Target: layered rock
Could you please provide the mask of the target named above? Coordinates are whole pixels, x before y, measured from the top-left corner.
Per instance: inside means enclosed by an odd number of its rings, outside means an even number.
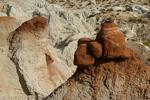
[[[100,38],[95,40],[98,43],[104,43],[97,47],[95,46],[97,48],[101,48],[102,45],[102,47],[101,52],[102,50],[102,56],[98,58],[99,57],[94,57],[94,55],[92,56],[92,52],[86,52],[85,51],[89,50],[88,47],[90,42],[94,40],[88,38],[80,39],[78,43],[78,48],[75,53],[74,61],[77,62],[78,60],[83,62],[85,63],[74,63],[79,66],[78,67],[74,75],[64,84],[63,84],[47,97],[42,100],[109,100],[113,99],[117,100],[134,99],[150,99],[150,82],[149,84],[150,78],[150,71],[149,66],[146,65],[140,58],[136,52],[135,52],[131,49],[126,47],[124,43],[125,39],[122,36],[120,32],[116,29],[117,31],[108,32],[108,30],[103,30],[98,33],[97,37],[104,36]],[[118,52],[122,52],[118,55],[112,55],[115,57],[111,57],[108,55],[103,56],[105,51],[106,50],[111,51],[111,49],[118,49],[119,47],[120,51],[113,51],[114,53]],[[103,27],[110,28],[114,27],[117,28],[115,24],[111,22],[112,23],[106,23],[102,24],[102,28],[103,29]],[[89,61],[89,55],[94,58],[96,62],[89,64],[92,60],[91,61],[86,63],[86,61]],[[113,38],[118,39],[118,35],[119,35],[121,39],[112,41],[115,39]],[[79,52],[80,53],[81,53],[79,56],[78,52],[80,50],[85,52]],[[106,49],[105,49],[106,47],[110,47]],[[84,59],[81,58],[85,57]],[[118,43],[117,45],[115,44]]]
[[[34,17],[36,18],[27,21],[22,24],[22,25],[9,35],[10,48],[9,46],[10,53],[9,55],[12,61],[16,64],[16,68],[18,72],[19,79],[22,86],[22,88],[25,92],[26,95],[35,95],[41,98],[48,95],[50,93],[58,86],[63,83],[72,75],[72,71],[68,68],[66,64],[64,64],[59,58],[55,58],[57,57],[55,53],[53,55],[53,51],[51,49],[54,47],[47,47],[47,28],[46,24],[47,22],[46,18],[42,17]],[[49,89],[46,87],[50,87]]]
[[[97,41],[102,44],[103,50],[103,58],[108,59],[112,59],[117,58],[121,56],[125,45],[125,42],[123,34],[118,30],[117,25],[112,22],[107,22],[109,23],[104,23],[101,25],[102,27],[100,31],[97,35],[96,40]]]

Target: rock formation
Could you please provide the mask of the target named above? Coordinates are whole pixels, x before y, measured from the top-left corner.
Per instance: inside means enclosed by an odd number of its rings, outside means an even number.
[[[53,47],[48,46],[47,39],[47,28],[46,24],[47,22],[46,18],[42,17],[36,17],[33,19],[29,20],[25,22],[13,32],[9,33],[9,36],[5,39],[8,39],[9,43],[8,45],[9,47],[6,54],[4,54],[10,57],[6,59],[7,60],[11,67],[12,64],[15,69],[17,71],[13,74],[18,75],[19,79],[15,81],[19,83],[20,83],[21,88],[22,92],[19,92],[27,96],[34,96],[34,95],[39,98],[45,97],[46,96],[50,93],[57,87],[61,84],[65,82],[72,74],[72,72],[70,68],[58,58],[54,52]],[[11,90],[12,93],[17,90]],[[13,95],[17,95],[17,92],[16,94],[14,93]],[[7,59],[11,58],[8,61]],[[50,87],[49,89],[46,87]],[[3,87],[4,83],[2,86]],[[8,88],[3,88],[6,89]]]
[[[125,44],[124,36],[123,35],[118,29],[116,24],[112,22],[107,22],[109,23],[104,23],[101,25],[102,27],[100,31],[97,35],[96,40],[97,41],[102,44],[103,49],[103,53],[102,57],[106,59],[113,59],[117,58],[121,56],[123,52]]]
[[[87,49],[88,45],[89,42],[93,40],[89,38],[81,38],[78,42],[78,47],[75,53],[74,60],[74,64],[77,65],[88,65],[86,66],[90,65],[93,65],[95,61],[95,60],[92,53],[91,54],[90,50]]]
[[[58,57],[59,57],[67,64],[69,68],[71,68],[73,72],[75,72],[77,67],[77,65],[76,67],[73,63],[74,59],[74,52],[76,51],[77,47],[77,45],[78,39],[83,38],[91,38],[91,36],[85,33],[79,33],[75,34],[67,39],[56,47],[59,48],[61,47],[62,48],[62,52],[61,50],[58,51],[62,53],[59,53],[57,52]]]
[[[150,99],[150,71],[149,66],[146,65],[140,58],[136,52],[135,52],[131,49],[126,47],[125,44],[125,40],[121,32],[119,32],[116,25],[112,22],[107,22],[102,24],[102,28],[98,34],[97,33],[97,38],[94,40],[87,38],[83,38],[78,41],[78,48],[75,53],[74,59],[74,63],[79,66],[78,67],[75,73],[67,82],[63,84],[47,97],[42,100],[114,100],[127,100],[137,99],[135,100],[142,99]],[[101,57],[95,57],[93,53],[89,49],[88,45],[89,47],[90,42],[95,42],[91,44],[100,44],[96,46],[92,46],[99,50],[100,50],[99,55],[102,53]],[[112,55],[115,54],[117,55]]]
[[[90,38],[95,36],[96,34],[99,30],[101,28],[100,25],[103,19],[111,17],[115,22],[117,24],[118,28],[122,33],[127,33],[124,31],[129,30],[131,30],[138,34],[141,34],[148,33],[150,29],[149,27],[149,23],[145,23],[145,18],[136,18],[132,16],[141,16],[146,14],[149,15],[148,13],[144,12],[145,13],[142,12],[136,13],[136,11],[130,11],[130,12],[125,9],[121,9],[124,11],[119,11],[118,7],[124,8],[126,7],[124,7],[127,2],[125,3],[121,3],[124,5],[118,5],[120,1],[109,1],[109,5],[107,0],[106,0],[102,3],[99,4],[98,2],[94,0],[90,0],[91,4],[89,4],[89,1],[82,1],[82,5],[80,1],[80,0],[75,2],[74,0],[73,1],[67,0],[60,0],[60,2],[55,4],[50,4],[45,1],[54,1],[52,0],[5,0],[1,0],[0,7],[0,16],[10,16],[15,18],[21,22],[21,23],[38,16],[45,17],[47,20],[48,38],[49,44],[56,47],[58,43],[59,44],[63,43],[70,35],[74,34],[74,36],[79,33],[83,33],[90,36]],[[63,55],[65,57],[60,57],[66,64],[74,70],[77,68],[73,65],[72,61],[74,50],[69,55],[66,49],[71,50],[72,46],[71,45],[64,45],[61,49],[60,53],[57,53],[59,57],[59,55]],[[65,8],[66,3],[70,3],[67,5],[69,5],[74,8],[73,5],[78,5],[76,9],[73,10],[70,8],[66,10],[66,6]],[[113,7],[117,5],[118,6],[116,10],[119,12],[114,11],[110,11],[110,7],[111,9]],[[124,35],[128,37],[134,36],[133,37],[135,36],[128,32],[128,33]],[[149,5],[143,5],[143,7],[150,9]],[[77,46],[72,47],[76,50]],[[75,40],[74,42],[70,42],[75,45]],[[64,52],[63,48],[66,48]],[[146,22],[149,22],[148,19]],[[55,1],[58,2],[59,0]],[[118,15],[115,14],[120,14]],[[132,20],[129,19],[134,19]],[[143,39],[146,40],[148,39]]]

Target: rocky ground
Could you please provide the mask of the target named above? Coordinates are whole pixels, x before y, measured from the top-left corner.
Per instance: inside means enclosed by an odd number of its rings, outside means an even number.
[[[59,86],[63,83],[68,84],[67,78],[71,77],[79,77],[77,76],[72,76],[74,73],[79,73],[76,71],[77,67],[74,63],[74,54],[78,47],[78,40],[81,38],[88,38],[95,39],[97,35],[101,28],[101,24],[107,20],[113,21],[117,26],[123,37],[125,36],[126,46],[132,49],[140,56],[141,60],[137,60],[140,62],[147,68],[145,64],[150,65],[150,50],[149,48],[150,38],[149,34],[150,30],[150,4],[148,0],[133,0],[129,2],[128,0],[91,0],[89,1],[83,0],[29,0],[0,0],[0,51],[2,56],[0,58],[0,73],[1,71],[0,80],[0,96],[5,96],[7,100],[7,97],[11,95],[25,96],[27,97],[32,96],[36,96],[40,100],[46,97],[51,93]],[[144,99],[150,97],[143,93],[138,95],[145,95],[145,96],[140,97]],[[125,66],[129,63],[121,62],[122,64],[119,66]],[[121,37],[113,37],[117,40]],[[95,57],[89,60],[95,61]],[[141,65],[133,65],[141,68]],[[96,65],[97,66],[101,66],[101,62],[100,64]],[[134,71],[136,72],[142,71],[139,68],[139,71]],[[93,65],[91,68],[96,68]],[[138,90],[141,91],[147,91],[145,90]],[[13,84],[8,84],[11,82]],[[59,100],[58,98],[54,100]],[[87,64],[90,62],[86,62]],[[132,86],[129,88],[133,88]],[[146,92],[147,94],[150,92]]]

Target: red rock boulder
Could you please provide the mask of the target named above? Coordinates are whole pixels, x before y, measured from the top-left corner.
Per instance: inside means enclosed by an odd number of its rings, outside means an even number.
[[[93,55],[87,48],[88,45],[90,41],[94,41],[92,39],[88,38],[82,38],[78,40],[78,47],[75,53],[74,58],[74,64],[76,65],[83,66],[81,65],[86,66],[93,65],[95,63],[95,59]]]
[[[123,48],[125,45],[125,39],[123,35],[118,29],[116,24],[112,22],[108,22],[104,23],[101,25],[102,27],[100,31],[97,35],[96,40],[97,41],[102,44],[103,49],[103,53],[102,58],[107,59],[114,59],[119,58],[122,54],[124,48]]]
[[[102,55],[102,45],[96,41],[91,41],[90,43],[89,41],[88,50],[90,50],[91,51],[95,58],[100,58]]]
[[[120,58],[129,58],[130,57],[130,53],[131,49],[125,46],[124,47],[122,54]]]

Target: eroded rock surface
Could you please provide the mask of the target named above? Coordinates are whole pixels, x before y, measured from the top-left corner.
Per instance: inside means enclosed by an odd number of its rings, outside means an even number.
[[[78,67],[75,73],[67,82],[63,84],[47,97],[42,100],[109,100],[113,99],[117,100],[136,99],[150,99],[150,69],[141,59],[136,52],[131,49],[126,47],[125,45],[125,41],[124,37],[121,36],[122,42],[124,46],[123,46],[119,44],[116,45],[122,46],[120,56],[115,57],[113,58],[109,58],[109,54],[107,59],[103,58],[104,53],[101,57],[97,58],[93,57],[95,60],[95,62],[90,64],[86,63],[89,59],[83,59],[84,63],[80,64],[74,63],[78,65]],[[78,49],[84,50],[87,51],[88,49],[88,43],[95,40],[93,40],[88,38],[83,38],[85,39],[80,39],[78,42],[78,47],[77,51],[78,53]],[[112,42],[111,38],[117,38],[116,34],[120,34],[118,30],[117,32],[113,31],[107,34],[103,35],[107,37],[106,43],[110,39]],[[105,46],[102,44],[102,52],[105,52],[105,47],[107,46],[111,47],[110,48],[106,50],[110,50],[112,45],[115,45],[110,43],[106,44],[105,44],[105,42],[106,41],[98,42],[103,44],[104,42]],[[77,61],[76,58],[82,58],[82,56],[80,56],[75,53],[75,59],[73,60]],[[110,26],[107,28],[113,27],[111,23],[105,23],[102,25],[106,25]],[[92,52],[86,52],[83,57],[85,57],[91,53],[92,55]],[[115,49],[119,48],[116,46],[114,46],[114,50]],[[103,30],[103,33],[107,32],[107,30]],[[96,42],[100,40],[96,37]],[[117,40],[113,42],[117,43]],[[108,36],[111,34],[111,37]],[[113,25],[115,25],[114,22]],[[107,57],[107,55],[104,56]],[[98,35],[99,36],[100,32]]]
[[[61,84],[65,82],[72,74],[72,72],[70,68],[64,63],[60,60],[54,52],[53,47],[48,46],[47,39],[47,28],[46,24],[47,22],[46,18],[42,17],[36,17],[33,19],[29,20],[25,22],[13,32],[9,33],[4,39],[6,41],[5,48],[2,52],[5,57],[1,56],[0,59],[3,59],[0,61],[2,66],[1,71],[5,74],[7,79],[2,78],[4,82],[8,79],[11,81],[17,81],[12,84],[13,85],[14,85],[9,91],[4,91],[4,89],[8,90],[8,86],[12,86],[10,85],[1,84],[2,90],[4,92],[0,93],[5,95],[3,96],[7,96],[6,93],[8,92],[8,95],[17,95],[20,89],[20,93],[19,97],[20,95],[31,96],[35,96],[41,99],[42,98],[46,96],[50,93],[57,87]],[[10,66],[12,70],[13,71],[9,74],[5,73],[5,71],[7,71]],[[10,77],[7,78],[8,74],[15,78],[11,80]],[[15,88],[19,90],[15,90],[16,91],[15,93],[13,89]],[[7,65],[6,61],[9,61]],[[19,86],[16,88],[17,84]],[[5,61],[4,63],[3,61],[4,59]],[[2,47],[1,45],[0,48]],[[7,68],[2,68],[5,67]],[[49,87],[51,88],[46,88]]]

